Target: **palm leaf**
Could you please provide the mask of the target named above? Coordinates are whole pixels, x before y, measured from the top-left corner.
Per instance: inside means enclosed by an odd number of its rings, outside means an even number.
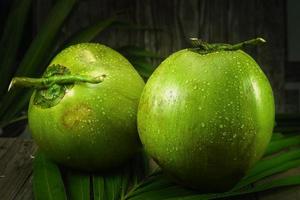
[[[271,142],[277,140],[285,138],[285,134],[284,136],[283,134],[278,132],[274,132],[272,135]]]
[[[154,53],[143,48],[135,46],[133,46],[127,45],[129,46],[124,46],[117,49],[118,53],[119,52],[128,59],[131,64],[132,64],[142,77],[147,80],[151,75],[155,69],[149,59],[152,58],[161,58],[161,57]]]
[[[63,181],[61,177],[60,171],[57,165],[48,159],[42,152],[38,151],[36,154],[33,165],[33,191],[35,199],[36,200],[65,200],[67,199],[64,187]]]
[[[233,197],[248,194],[255,193],[272,189],[280,187],[289,186],[299,185],[300,183],[300,176],[298,175],[296,176],[286,177],[284,178],[273,180],[267,183],[262,184],[258,184],[251,188],[239,191],[211,194],[204,194],[192,195],[184,197],[176,198],[170,198],[166,200],[205,200],[220,199],[229,197]]]
[[[21,62],[15,75],[30,76],[35,76],[40,74],[45,68],[47,63],[50,59],[49,55],[50,55],[54,48],[56,36],[60,30],[61,27],[72,9],[73,5],[75,4],[76,0],[62,0],[57,2],[51,10],[46,21],[36,37],[31,44],[22,61]],[[10,119],[18,113],[20,112],[19,108],[24,108],[28,102],[28,98],[23,98],[24,93],[25,92],[21,89],[11,91],[4,96],[2,104],[0,110],[1,121]]]
[[[128,59],[129,61],[135,68],[143,78],[147,80],[151,75],[154,71],[155,69],[152,65],[147,59],[148,58],[139,58],[133,57],[135,58],[129,57]]]
[[[12,5],[12,8],[7,18],[3,34],[0,43],[0,53],[1,57],[0,62],[0,78],[1,82],[0,87],[0,97],[2,97],[6,91],[7,88],[14,69],[13,64],[14,66],[15,62],[22,37],[22,32],[23,34],[24,27],[30,7],[32,0],[15,0]]]
[[[71,200],[83,200],[90,199],[90,176],[88,173],[84,173],[82,172],[69,169],[68,168],[66,172],[66,176],[65,180],[68,197]]]
[[[300,159],[296,159],[298,160],[294,160],[286,162],[277,166],[274,166],[273,168],[263,171],[262,172],[255,175],[249,177],[247,176],[240,181],[234,188],[234,190],[238,190],[246,186],[256,182],[266,177],[282,172],[286,171],[290,169],[295,168],[300,166]]]
[[[254,176],[264,171],[272,168],[276,166],[292,160],[295,160],[300,158],[300,149],[294,149],[296,150],[291,150],[287,152],[282,153],[271,158],[261,160],[248,172],[248,176]]]
[[[135,187],[145,175],[148,169],[148,158],[142,151],[126,165],[122,168],[112,172],[105,174],[94,174],[92,178],[93,182],[94,199],[100,200],[104,199],[111,200],[115,200],[124,199],[129,189]]]
[[[258,191],[264,190],[265,187],[261,187],[254,189],[249,186],[254,183],[266,177],[300,166],[300,150],[298,149],[296,150],[292,150],[260,161],[239,184],[230,191],[230,193],[214,194],[200,194],[196,195],[195,199],[213,199],[226,197],[231,195],[234,196],[251,193]],[[134,191],[130,191],[126,196],[126,199],[134,200],[161,199],[189,199],[194,199],[194,195],[199,192],[183,188],[171,182],[166,178],[162,175],[151,177],[146,178]],[[275,184],[274,187],[279,187],[280,185]],[[188,195],[192,195],[192,197],[183,197]],[[241,194],[240,191],[243,187],[244,189]]]
[[[93,200],[150,200],[154,199],[158,200],[162,200],[166,199],[175,200],[183,199],[188,200],[201,200],[217,199],[242,195],[263,191],[279,187],[295,185],[300,185],[300,180],[298,175],[297,178],[292,177],[288,177],[280,179],[275,179],[263,184],[257,183],[264,178],[299,166],[300,164],[300,148],[282,152],[271,157],[268,156],[257,163],[255,167],[249,171],[248,175],[244,178],[230,191],[222,193],[202,194],[197,191],[185,188],[176,184],[168,179],[161,171],[159,168],[157,168],[150,170],[147,156],[143,153],[137,156],[122,168],[110,173],[102,174],[95,174],[92,176],[93,190]],[[73,188],[74,192],[73,195],[76,195],[75,191],[78,185],[78,181],[84,179],[89,180],[88,174],[83,174],[74,181],[74,174],[71,174],[70,180],[65,182],[68,189]],[[275,142],[284,141],[290,137],[285,136],[281,138],[273,139],[270,145]],[[80,190],[82,189],[77,189],[77,193],[76,197],[82,196]],[[86,181],[83,187],[87,188],[88,182]],[[81,198],[73,198],[70,199],[83,199]],[[289,147],[289,145],[285,145],[285,147]],[[86,195],[85,199],[89,199]]]
[[[283,149],[293,146],[300,145],[300,135],[295,136],[287,137],[286,137],[279,139],[275,141],[272,141],[269,145],[265,153],[265,156],[268,155],[278,152]]]
[[[105,192],[104,177],[100,175],[94,175],[92,176],[93,190],[93,199],[96,200],[104,200],[106,199]]]

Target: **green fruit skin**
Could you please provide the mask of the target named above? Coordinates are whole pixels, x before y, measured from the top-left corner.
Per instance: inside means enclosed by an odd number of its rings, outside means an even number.
[[[189,50],[182,50],[173,54],[160,65],[148,81],[143,91],[140,101],[138,112],[138,127],[140,138],[146,150],[159,165],[172,177],[177,181],[193,188],[197,188],[207,192],[223,191],[232,188],[262,156],[270,140],[274,124],[274,100],[271,87],[266,77],[258,65],[249,55],[242,51],[222,51],[202,55]]]
[[[52,61],[49,66],[53,64],[59,64],[66,67],[74,74],[98,76],[106,73],[106,77],[103,82],[98,84],[82,83],[76,83],[66,94],[59,104],[49,108],[43,108],[33,104],[34,92],[30,101],[28,113],[29,125],[34,139],[40,148],[51,158],[59,163],[75,168],[86,170],[105,170],[118,166],[129,159],[138,149],[140,145],[138,137],[136,121],[136,116],[139,99],[144,85],[144,81],[129,62],[125,58],[115,51],[110,48],[103,45],[92,43],[84,43],[69,47],[57,55]]]

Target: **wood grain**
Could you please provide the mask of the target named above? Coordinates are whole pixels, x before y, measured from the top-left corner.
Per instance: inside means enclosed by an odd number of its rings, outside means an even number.
[[[22,199],[32,199],[32,190],[30,184],[32,172],[32,156],[35,152],[36,148],[32,141],[28,140],[12,139],[0,139],[0,192],[0,199],[7,200]]]
[[[95,41],[103,43],[113,47],[118,47],[129,44],[144,47],[157,53],[163,57],[166,57],[172,53],[183,48],[189,47],[188,38],[193,37],[198,37],[211,42],[225,42],[234,43],[259,36],[265,38],[268,43],[264,46],[252,48],[247,50],[257,61],[270,80],[274,91],[276,102],[276,109],[280,112],[284,111],[284,73],[285,51],[285,1],[279,0],[271,0],[267,1],[255,0],[248,1],[230,0],[133,0],[85,0],[79,2],[66,24],[63,28],[59,40],[62,41],[73,33],[86,26],[94,23],[102,19],[106,19],[117,13],[121,13],[120,19],[129,21],[143,28],[135,29],[111,29],[102,33]],[[35,13],[35,21],[38,30],[54,0],[44,0],[36,2]],[[157,66],[162,60],[153,60],[153,65]]]
[[[294,186],[292,187],[280,188],[264,192],[259,193],[257,194],[258,200],[283,200],[287,199],[288,200],[300,200],[300,186]],[[287,171],[267,178],[259,182],[260,183],[266,183],[271,180],[279,178],[288,177],[286,176],[300,175],[300,167],[292,169],[291,169]]]

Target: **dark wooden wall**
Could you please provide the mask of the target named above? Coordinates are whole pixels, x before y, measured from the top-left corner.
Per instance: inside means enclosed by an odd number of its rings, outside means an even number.
[[[264,38],[268,41],[267,45],[254,48],[248,51],[258,62],[270,80],[275,94],[277,111],[281,112],[286,111],[285,106],[284,76],[285,52],[285,39],[286,35],[285,26],[285,0],[249,0],[247,1],[235,0],[127,0],[81,0],[75,9],[67,24],[63,29],[62,38],[83,27],[98,20],[107,18],[118,12],[122,12],[122,19],[126,19],[144,28],[136,30],[110,30],[98,37],[96,41],[115,47],[121,46],[127,44],[135,44],[156,52],[162,56],[167,57],[170,53],[189,46],[187,39],[191,37],[199,37],[211,42],[227,42],[234,43],[259,36]],[[37,29],[38,29],[52,2],[51,0],[37,1],[35,8]],[[157,65],[160,61],[155,61],[153,65]]]

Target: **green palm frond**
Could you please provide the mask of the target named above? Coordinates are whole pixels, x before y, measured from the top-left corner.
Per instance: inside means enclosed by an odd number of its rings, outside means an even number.
[[[46,20],[41,29],[36,37],[32,42],[29,48],[17,69],[15,75],[22,76],[34,76],[38,75],[43,72],[48,62],[51,58],[49,57],[50,53],[54,49],[55,45],[56,37],[69,13],[71,12],[72,8],[76,2],[76,0],[63,0],[57,2],[50,11],[50,12]],[[24,91],[23,89],[17,89],[7,93],[1,100],[0,115],[0,121],[9,121],[21,111],[25,106],[28,102],[29,94],[28,96],[28,91]]]
[[[261,180],[271,176],[300,166],[300,148],[296,146],[298,143],[293,140],[299,140],[299,136],[286,136],[279,134],[275,134],[267,150],[267,155],[252,168],[244,178],[231,190],[223,193],[215,193],[203,194],[198,191],[189,189],[176,184],[168,179],[161,170],[157,167],[153,169],[149,168],[149,159],[144,152],[138,155],[126,165],[122,168],[110,173],[102,174],[95,174],[91,175],[87,174],[79,176],[75,174],[76,181],[67,181],[65,187],[69,190],[78,190],[73,186],[70,187],[68,184],[76,184],[92,179],[93,197],[94,200],[166,200],[203,200],[218,199],[244,195],[269,190],[280,187],[298,185],[300,185],[300,174],[291,177],[277,178],[261,183]],[[52,178],[56,177],[58,182],[62,177],[57,172]],[[276,153],[270,156],[270,152]],[[89,187],[87,181],[85,187]],[[40,162],[38,159],[34,162]],[[285,145],[277,145],[283,143]],[[274,146],[279,146],[274,149]],[[292,142],[285,142],[287,141],[294,141]],[[40,191],[34,191],[35,193]]]
[[[0,87],[0,97],[2,97],[5,93],[9,84],[11,78],[12,78],[16,62],[17,55],[20,44],[22,39],[22,35],[24,30],[25,24],[28,14],[32,0],[24,0],[20,1],[16,0],[13,3],[12,8],[6,21],[3,34],[0,41],[0,53],[1,57],[0,62],[0,78],[1,82]]]
[[[135,68],[144,79],[147,80],[151,75],[155,69],[155,68],[152,64],[150,59],[161,59],[161,57],[155,53],[147,50],[143,48],[135,46],[129,45],[128,46],[124,46],[117,49],[120,53],[124,55]]]
[[[59,168],[56,164],[50,161],[42,152],[38,151],[35,156],[33,167],[33,187],[34,195],[35,199],[51,200],[55,199],[60,200],[66,200],[67,198],[64,185],[63,182]]]

